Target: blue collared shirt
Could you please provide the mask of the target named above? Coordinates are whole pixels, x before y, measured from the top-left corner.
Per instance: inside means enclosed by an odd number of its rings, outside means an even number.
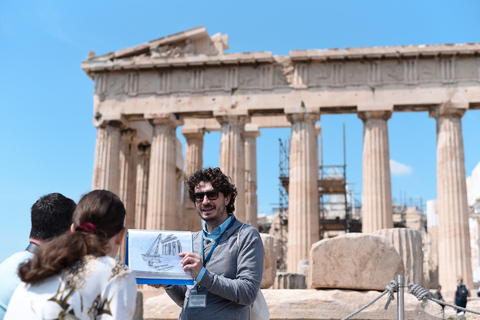
[[[206,224],[204,220],[202,220],[203,229],[205,237],[211,241],[215,241],[224,233],[226,229],[229,225],[232,219],[232,217],[230,214],[229,218],[216,228],[210,233],[207,230]],[[196,279],[197,282],[200,282],[205,272],[205,267],[202,267],[202,268],[199,274]],[[203,242],[202,240],[202,254],[203,252]]]

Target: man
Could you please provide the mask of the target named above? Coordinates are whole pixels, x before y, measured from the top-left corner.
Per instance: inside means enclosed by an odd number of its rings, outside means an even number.
[[[470,292],[469,288],[465,285],[463,283],[463,277],[459,276],[458,278],[457,276],[457,285],[456,290],[454,296],[455,305],[460,306],[458,307],[466,308],[467,302],[467,298],[470,297]],[[457,309],[457,314],[462,313],[463,315],[464,311],[462,310]]]
[[[12,295],[20,282],[17,272],[18,266],[32,257],[37,248],[45,242],[68,231],[72,224],[72,216],[76,206],[75,202],[59,193],[53,193],[42,196],[31,208],[31,220],[30,243],[25,250],[14,254],[5,260],[0,265],[0,320],[3,319],[9,302]]]
[[[443,296],[441,292],[442,287],[440,286],[442,285],[438,285],[437,287],[437,291],[433,294],[433,298],[437,300],[445,302],[444,301]],[[444,307],[445,307],[442,303],[441,308],[442,306],[442,315],[444,312]]]
[[[197,212],[203,221],[204,229],[194,234],[194,252],[186,252],[178,254],[182,257],[182,266],[185,271],[190,271],[195,280],[194,286],[166,286],[166,292],[182,309],[179,319],[183,320],[194,319],[248,319],[251,304],[255,301],[261,283],[263,272],[264,250],[261,238],[256,229],[237,220],[233,214],[235,208],[234,204],[237,193],[236,188],[228,177],[218,168],[207,168],[196,172],[188,178],[189,197],[194,202]]]

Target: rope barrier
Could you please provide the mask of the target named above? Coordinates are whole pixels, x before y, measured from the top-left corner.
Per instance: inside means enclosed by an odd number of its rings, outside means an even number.
[[[390,283],[390,285],[386,286],[386,290],[384,291],[377,297],[370,302],[363,306],[359,309],[347,316],[341,319],[345,320],[349,319],[362,311],[370,306],[377,301],[386,294],[388,293],[389,294],[389,298],[385,306],[386,311],[388,307],[390,302],[394,299],[393,290],[397,288],[398,286],[396,282],[392,280]]]
[[[408,284],[409,291],[407,292],[415,296],[418,300],[423,301],[428,299],[429,293],[422,287],[418,285],[410,283],[411,284]]]
[[[408,292],[414,296],[420,301],[430,300],[444,306],[449,306],[455,309],[461,310],[465,312],[469,312],[480,315],[480,312],[461,307],[439,300],[430,297],[429,292],[422,287],[412,283],[408,283]],[[377,301],[382,297],[388,293],[388,299],[384,308],[387,311],[390,302],[394,300],[394,291],[398,289],[398,284],[396,281],[392,280],[389,285],[386,286],[386,290],[382,292],[379,296],[375,298],[371,301],[357,310],[342,319],[343,320],[347,320],[351,318],[370,306]]]
[[[428,299],[441,305],[448,306],[449,306],[455,309],[461,310],[465,312],[469,312],[480,315],[480,312],[465,308],[445,302],[445,301],[435,299],[429,296],[428,292],[422,287],[418,285],[410,283],[411,284],[408,284],[409,289],[409,293],[410,293],[419,299],[424,301]]]

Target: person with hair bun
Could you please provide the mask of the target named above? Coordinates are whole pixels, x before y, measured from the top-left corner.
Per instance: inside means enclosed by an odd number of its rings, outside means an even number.
[[[21,319],[132,319],[135,311],[137,294],[135,275],[129,268],[115,258],[126,231],[124,223],[126,213],[123,203],[114,193],[106,190],[95,190],[86,194],[80,199],[73,215],[72,232],[58,237],[41,246],[33,258],[19,266],[18,274],[22,282],[14,293],[7,309],[4,320]]]

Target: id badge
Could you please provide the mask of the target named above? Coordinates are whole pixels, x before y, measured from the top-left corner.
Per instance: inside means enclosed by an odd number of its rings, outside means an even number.
[[[206,308],[207,294],[206,292],[193,292],[193,290],[192,290],[189,296],[188,304],[188,308]]]

